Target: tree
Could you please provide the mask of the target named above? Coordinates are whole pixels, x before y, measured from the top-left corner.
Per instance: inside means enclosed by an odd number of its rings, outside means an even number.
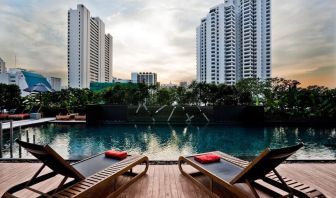
[[[156,94],[157,96],[157,104],[162,105],[170,105],[172,104],[174,100],[172,92],[167,88],[162,88],[158,90]]]
[[[186,93],[186,99],[188,102],[188,104],[195,105],[199,105],[199,94],[198,83],[196,81],[192,81],[190,85],[189,85],[187,90]]]
[[[0,113],[4,108],[5,110],[5,92],[7,91],[6,88],[7,85],[5,84],[0,83]]]
[[[11,84],[10,85],[0,84],[0,101],[0,110],[3,109],[7,109],[7,110],[16,108],[22,104],[21,92],[19,87],[17,85]]]
[[[235,86],[227,85],[223,84],[219,84],[221,85],[218,85],[217,98],[216,104],[219,105],[237,105],[238,103],[238,97],[239,99],[238,93]]]
[[[250,93],[253,101],[257,106],[263,104],[265,84],[265,82],[257,78],[246,78],[248,79],[243,79],[239,81],[236,85],[236,87],[239,93]]]

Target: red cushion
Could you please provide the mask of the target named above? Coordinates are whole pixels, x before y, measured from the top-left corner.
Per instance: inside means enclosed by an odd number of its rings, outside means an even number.
[[[109,150],[105,152],[105,156],[108,157],[114,158],[117,159],[125,159],[127,156],[127,152],[125,151],[121,151]]]
[[[22,113],[24,114],[12,114],[7,117],[10,118],[16,118],[21,119],[28,118],[31,116],[28,114]]]
[[[214,162],[218,162],[220,161],[220,157],[218,155],[212,154],[202,154],[204,155],[199,155],[194,157],[195,160],[203,164],[214,163]]]
[[[5,113],[0,113],[0,118],[8,118],[9,114]]]

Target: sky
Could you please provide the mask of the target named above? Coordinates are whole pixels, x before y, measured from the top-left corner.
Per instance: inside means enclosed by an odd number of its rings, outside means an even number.
[[[81,1],[69,0],[0,0],[0,57],[6,61],[7,67],[15,67],[15,55],[16,57],[16,66],[39,72],[45,75],[60,77],[63,79],[63,84],[67,84],[67,12],[70,8],[75,9],[78,3],[84,4],[90,11],[91,16],[99,16],[105,23],[106,33],[110,33],[114,37],[113,68],[113,77],[130,79],[131,72],[149,71],[158,73],[158,80],[162,83],[177,83],[181,81],[190,81],[196,79],[196,27],[200,24],[200,19],[208,13],[210,7],[220,4],[224,0],[85,0]],[[283,77],[289,79],[296,79],[306,86],[314,84],[336,88],[336,0],[272,0],[272,77]]]

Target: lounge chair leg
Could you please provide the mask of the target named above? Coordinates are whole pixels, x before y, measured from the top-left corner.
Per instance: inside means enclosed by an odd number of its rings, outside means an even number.
[[[279,173],[274,169],[273,170],[273,171],[278,178],[281,182],[282,184],[283,182],[283,185],[287,188],[289,195],[288,193],[288,197],[293,197],[294,194],[290,188],[287,184],[283,179]]]
[[[257,192],[250,182],[247,180],[245,180],[247,184],[256,198],[260,198]]]
[[[57,188],[54,192],[55,193],[59,191],[62,187],[68,178],[69,177],[64,177],[60,184],[59,184]]]
[[[113,191],[117,190],[116,189],[116,182],[117,178],[114,178],[112,183],[113,187]]]
[[[213,179],[210,178],[210,191],[213,192]]]
[[[30,187],[26,187],[25,189],[27,189],[31,191],[44,196],[45,197],[52,197],[50,195],[41,191],[34,189]]]
[[[29,186],[34,179],[39,175],[46,165],[44,163],[40,168],[39,170],[38,168],[38,170],[34,175],[29,182],[28,181],[25,187]]]

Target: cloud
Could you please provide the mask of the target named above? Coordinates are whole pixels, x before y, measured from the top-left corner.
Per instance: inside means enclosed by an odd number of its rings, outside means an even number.
[[[321,2],[317,0],[306,1],[302,0],[285,0],[281,1],[273,1],[273,12],[275,16],[273,16],[273,47],[272,51],[273,59],[273,76],[278,76],[290,78],[298,78],[302,80],[305,85],[313,82],[318,84],[327,85],[335,87],[336,84],[332,77],[336,72],[324,73],[327,77],[323,80],[320,76],[314,76],[315,71],[326,71],[326,67],[331,71],[335,71],[336,65],[336,50],[335,46],[336,42],[336,23],[334,19],[336,18],[336,3],[331,0]],[[315,79],[322,79],[320,82]]]
[[[67,51],[66,41],[67,35],[67,12],[69,8],[76,9],[77,3],[82,3],[89,9],[92,16],[98,16],[105,22],[106,32],[111,34],[114,38],[114,77],[129,78],[132,71],[148,71],[157,72],[159,81],[164,83],[195,79],[196,68],[195,29],[201,20],[208,12],[209,8],[223,2],[219,0],[211,0],[207,1],[197,0],[168,0],[164,1],[150,0],[85,0],[80,2],[63,0],[55,1],[37,1],[1,0],[0,11],[0,57],[6,60],[8,66],[14,67],[14,55],[17,55],[17,65],[46,74],[62,77],[64,85],[66,83],[67,69],[66,55]],[[336,66],[336,27],[335,16],[336,4],[334,0],[281,0],[272,0],[272,54],[273,76],[278,76],[290,78],[295,77],[302,79],[306,83],[313,82],[320,83],[309,79],[314,79],[314,71],[321,71],[328,67],[331,72]],[[335,82],[330,77],[333,73],[328,71],[326,80],[321,83],[331,85]]]
[[[326,66],[317,68],[310,71],[307,71],[300,73],[289,75],[288,74],[288,78],[292,79],[296,79],[300,82],[302,82],[301,86],[317,85],[325,86],[327,87],[336,88],[336,77],[335,79],[336,73],[336,68],[333,64],[333,66]]]

